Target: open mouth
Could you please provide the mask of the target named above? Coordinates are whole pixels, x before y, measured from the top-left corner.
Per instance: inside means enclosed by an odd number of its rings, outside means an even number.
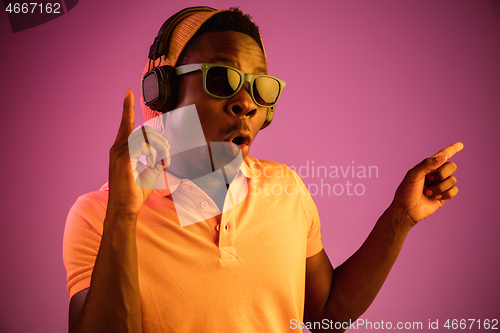
[[[244,137],[238,136],[236,137],[232,140],[230,141],[239,146],[240,145],[248,145],[248,139]]]

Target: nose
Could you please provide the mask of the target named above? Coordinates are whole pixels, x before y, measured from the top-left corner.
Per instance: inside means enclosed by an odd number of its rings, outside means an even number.
[[[231,97],[228,106],[228,112],[232,115],[243,117],[247,117],[252,118],[257,113],[258,107],[254,102],[250,94],[249,87],[249,82],[245,82],[243,86],[240,90],[235,96]]]

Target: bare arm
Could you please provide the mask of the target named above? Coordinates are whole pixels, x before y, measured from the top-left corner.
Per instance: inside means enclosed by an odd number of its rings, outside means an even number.
[[[372,303],[388,275],[399,253],[409,229],[404,227],[394,227],[400,221],[396,221],[401,214],[389,208],[380,218],[368,237],[360,248],[348,259],[341,265],[333,270],[324,250],[312,257],[307,259],[306,266],[306,288],[305,321],[321,321],[324,317],[334,322],[345,323],[344,328],[348,328],[350,320],[355,321]]]
[[[354,254],[334,271],[324,250],[306,261],[306,300],[304,317],[305,321],[319,321],[326,318],[344,327],[336,331],[343,332],[347,328],[350,321],[355,321],[371,304],[382,286],[399,254],[408,233],[415,224],[434,213],[445,201],[456,196],[458,190],[455,186],[456,180],[452,175],[456,168],[456,164],[445,161],[463,148],[462,143],[457,143],[444,149],[432,157],[425,160],[410,170],[396,192],[394,200],[390,207],[384,212],[363,244]]]
[[[136,227],[139,210],[152,193],[152,189],[144,189],[136,185],[131,160],[132,150],[129,154],[129,135],[133,132],[134,122],[134,95],[129,89],[124,102],[122,119],[115,143],[110,151],[109,190],[109,197],[106,215],[103,225],[103,232],[100,246],[92,274],[90,287],[74,295],[70,303],[69,332],[133,332],[142,332],[141,301],[139,288],[136,238]],[[153,159],[153,167],[147,168],[144,173],[155,178],[162,170],[162,166]],[[165,139],[160,137],[155,145],[169,146]],[[140,149],[147,149],[150,153],[153,148],[148,145],[143,148],[139,147],[137,152],[139,156],[143,153]],[[142,133],[137,133],[137,137],[141,139]]]

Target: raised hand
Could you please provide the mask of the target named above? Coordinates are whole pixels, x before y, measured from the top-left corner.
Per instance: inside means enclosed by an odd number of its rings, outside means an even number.
[[[109,186],[109,192],[108,213],[129,216],[137,216],[141,207],[151,196],[157,178],[163,171],[163,167],[169,165],[169,145],[167,139],[157,132],[148,127],[134,131],[134,104],[135,100],[133,92],[129,88],[124,101],[122,119],[116,139],[110,151]],[[140,155],[145,155],[147,160],[147,166],[138,161]]]
[[[453,174],[457,168],[456,164],[448,161],[452,156],[463,149],[463,145],[460,141],[443,149],[431,157],[427,158],[410,170],[409,170],[404,179],[397,189],[392,205],[403,209],[415,224],[416,223],[432,215],[437,209],[443,205],[445,201],[451,199],[457,195],[458,189],[455,185],[457,181]]]

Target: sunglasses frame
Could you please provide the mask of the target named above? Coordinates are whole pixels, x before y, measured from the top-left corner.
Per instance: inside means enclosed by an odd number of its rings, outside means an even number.
[[[194,64],[189,64],[180,66],[175,68],[176,72],[178,76],[200,70],[203,72],[203,87],[205,92],[209,95],[216,98],[222,99],[226,99],[230,98],[234,96],[238,93],[245,82],[249,82],[249,93],[252,99],[255,104],[261,107],[268,108],[275,106],[278,101],[282,91],[286,84],[285,82],[275,77],[269,75],[263,74],[248,74],[230,66],[220,64],[202,63],[198,63]],[[234,93],[226,97],[215,95],[207,90],[206,84],[207,80],[207,73],[209,69],[214,67],[220,67],[227,68],[233,70],[239,74],[241,79],[240,78],[240,83]],[[259,77],[266,77],[271,78],[279,82],[279,91],[276,99],[274,103],[270,105],[263,105],[257,102],[254,96],[253,87],[253,82]]]

